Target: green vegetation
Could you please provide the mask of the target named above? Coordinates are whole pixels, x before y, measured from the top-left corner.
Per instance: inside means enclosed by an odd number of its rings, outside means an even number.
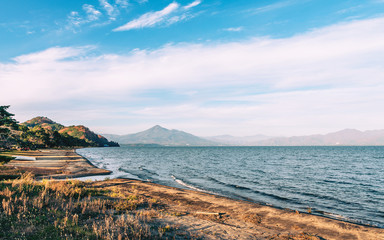
[[[21,170],[16,169],[12,167],[8,167],[3,165],[15,158],[10,156],[4,155],[0,155],[0,180],[7,179],[15,179],[21,176],[24,172]]]
[[[11,106],[0,106],[0,149],[10,147],[11,145],[14,141],[14,131],[18,126],[17,121],[12,117],[15,115],[10,113],[6,110]]]
[[[109,142],[107,139],[100,135],[98,135],[93,132],[88,128],[84,126],[80,125],[78,126],[73,126],[65,127],[59,130],[60,135],[67,135],[73,137],[77,139],[83,140],[88,144],[92,145],[93,146],[102,146],[106,145],[111,146],[118,146],[118,144],[114,142]]]
[[[14,159],[14,157],[2,155],[0,155],[0,165],[2,165],[6,163],[7,163],[13,159]]]
[[[52,181],[44,180],[40,182],[34,181],[32,174],[24,174],[21,178],[11,181],[0,181],[0,200],[2,204],[0,208],[0,239],[157,239],[166,236],[172,239],[172,228],[168,225],[163,226],[154,220],[160,215],[158,206],[137,195],[133,192],[122,192],[117,188],[102,189],[93,187],[91,182],[82,182],[77,180],[63,181]]]
[[[46,117],[36,117],[23,123],[23,125],[24,125],[30,128],[34,128],[35,126],[39,126],[45,129],[54,130],[54,131],[58,131],[64,128],[64,126],[58,123],[57,123]]]
[[[74,126],[66,127],[45,117],[37,117],[25,122],[26,123],[18,124],[13,118],[14,114],[9,113],[7,110],[10,106],[0,106],[0,150],[15,148],[27,149],[46,148],[73,147],[86,147],[91,146],[95,147],[112,146],[118,146],[118,144],[114,142],[110,142],[102,136],[96,134],[84,126]]]

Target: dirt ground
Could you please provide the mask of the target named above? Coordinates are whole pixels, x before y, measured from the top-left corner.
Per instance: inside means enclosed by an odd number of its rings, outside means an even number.
[[[201,237],[205,239],[325,239],[348,239],[375,240],[384,239],[384,229],[358,225],[318,216],[289,210],[283,210],[248,202],[235,200],[227,198],[194,191],[175,188],[141,181],[124,179],[114,179],[112,180],[96,182],[92,185],[96,187],[109,188],[118,188],[122,191],[134,192],[139,195],[151,199],[161,205],[166,214],[161,217],[160,221],[177,227],[180,232],[186,231],[196,233],[196,237]]]

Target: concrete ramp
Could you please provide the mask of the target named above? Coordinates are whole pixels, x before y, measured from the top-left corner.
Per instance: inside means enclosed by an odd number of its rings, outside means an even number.
[[[22,156],[14,155],[11,157],[15,157],[15,160],[19,160],[24,161],[22,160],[27,161],[35,161],[36,159],[36,157],[28,156]]]

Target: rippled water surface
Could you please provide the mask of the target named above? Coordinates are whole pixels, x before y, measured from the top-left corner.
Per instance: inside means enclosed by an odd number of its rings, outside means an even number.
[[[96,165],[113,171],[113,177],[123,177],[139,179],[181,188],[188,188],[270,205],[277,207],[306,211],[310,207],[313,214],[324,215],[360,223],[364,223],[384,227],[384,147],[133,147],[123,146],[119,148],[89,148],[76,150],[78,153],[87,158]]]

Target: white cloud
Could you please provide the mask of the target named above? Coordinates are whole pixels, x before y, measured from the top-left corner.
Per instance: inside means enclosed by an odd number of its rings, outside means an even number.
[[[246,10],[246,12],[254,14],[258,14],[266,12],[272,11],[290,6],[298,3],[302,3],[309,0],[300,0],[302,1],[294,0],[285,0],[287,1],[282,1],[264,6],[256,8],[254,8]]]
[[[93,23],[91,26],[93,27],[98,26],[102,26],[106,24],[110,24],[111,22],[116,20],[117,17],[120,13],[120,9],[126,9],[129,5],[129,0],[115,0],[113,5],[107,1],[109,0],[99,0],[100,5],[98,8],[92,5],[86,4],[82,5],[83,12],[76,11],[72,11],[68,16],[67,20],[69,24],[65,28],[74,32],[82,31],[80,27],[86,24]],[[100,11],[104,11],[106,13],[103,19],[103,13]]]
[[[172,17],[167,20],[168,24],[169,25],[174,24],[174,23],[182,21],[188,18],[188,15],[186,14],[185,14],[178,16],[174,16]]]
[[[134,29],[146,28],[151,27],[157,26],[161,24],[166,25],[171,25],[178,22],[195,17],[193,15],[189,14],[189,10],[197,5],[201,4],[202,0],[196,0],[185,6],[181,7],[176,1],[171,3],[163,9],[159,11],[154,11],[148,12],[133,20],[121,26],[114,29],[113,31],[126,31]],[[147,1],[138,1],[142,3]],[[102,1],[107,1],[105,0],[99,0]]]
[[[163,9],[159,11],[147,13],[136,19],[131,21],[126,24],[115,29],[113,30],[116,31],[125,31],[133,29],[148,27],[152,27],[156,24],[165,20],[167,16],[179,8],[179,4],[174,2],[173,2]]]
[[[23,64],[44,63],[50,63],[74,57],[76,57],[82,54],[88,50],[92,48],[90,47],[85,47],[79,48],[67,47],[65,48],[55,47],[43,51],[41,52],[30,54],[24,55],[14,58],[15,61],[19,64]]]
[[[123,8],[127,8],[129,4],[129,1],[127,0],[115,0],[115,3]]]
[[[200,0],[196,0],[191,3],[185,6],[184,5],[184,9],[188,10],[189,9],[194,7],[200,4],[201,4],[202,1]]]
[[[94,6],[86,4],[83,5],[83,10],[87,13],[87,17],[88,21],[95,21],[99,19],[102,14],[101,13],[101,12],[95,9]]]
[[[119,14],[119,10],[115,7],[111,5],[108,1],[109,0],[99,0],[100,4],[104,9],[107,13],[111,20],[115,20],[117,15]]]
[[[224,31],[234,32],[238,32],[243,31],[243,27],[232,27],[230,28],[225,28]]]
[[[167,124],[196,134],[207,135],[227,133],[240,135],[262,133],[278,135],[323,132],[347,127],[365,129],[383,128],[384,112],[380,110],[384,102],[384,67],[382,63],[384,52],[384,17],[339,24],[284,39],[257,38],[244,42],[223,43],[207,45],[191,44],[169,45],[154,51],[137,50],[127,55],[87,55],[88,48],[54,48],[17,57],[13,63],[0,63],[0,84],[2,88],[1,103],[13,105],[18,119],[26,117],[23,112],[43,106],[55,108],[57,116],[65,118],[64,114],[83,119],[91,127],[96,118],[111,122],[108,131],[122,128],[128,118],[131,127],[125,130],[133,132],[134,126],[143,126],[138,122]],[[90,116],[73,114],[78,105],[83,109],[100,109]],[[152,90],[165,91],[161,95],[151,96],[139,94]],[[177,100],[167,99],[170,92],[176,96]],[[108,109],[108,119],[104,109]]]
[[[157,26],[161,24],[166,25],[171,25],[175,23],[190,19],[194,17],[191,13],[190,15],[188,10],[200,4],[202,2],[199,0],[197,0],[181,8],[177,2],[173,2],[163,9],[159,11],[153,12],[149,12],[144,14],[138,18],[131,21],[124,25],[114,29],[113,31],[128,31],[128,30],[144,28]]]
[[[74,26],[78,26],[83,23],[83,19],[82,19],[77,11],[72,11],[68,16],[68,20],[70,24]]]
[[[99,20],[102,15],[103,14],[92,5],[86,4],[85,3],[82,7],[85,14],[80,14],[80,13],[76,11],[72,11],[68,16],[67,22],[70,24],[65,27],[75,32],[83,25],[85,24],[94,22]]]

